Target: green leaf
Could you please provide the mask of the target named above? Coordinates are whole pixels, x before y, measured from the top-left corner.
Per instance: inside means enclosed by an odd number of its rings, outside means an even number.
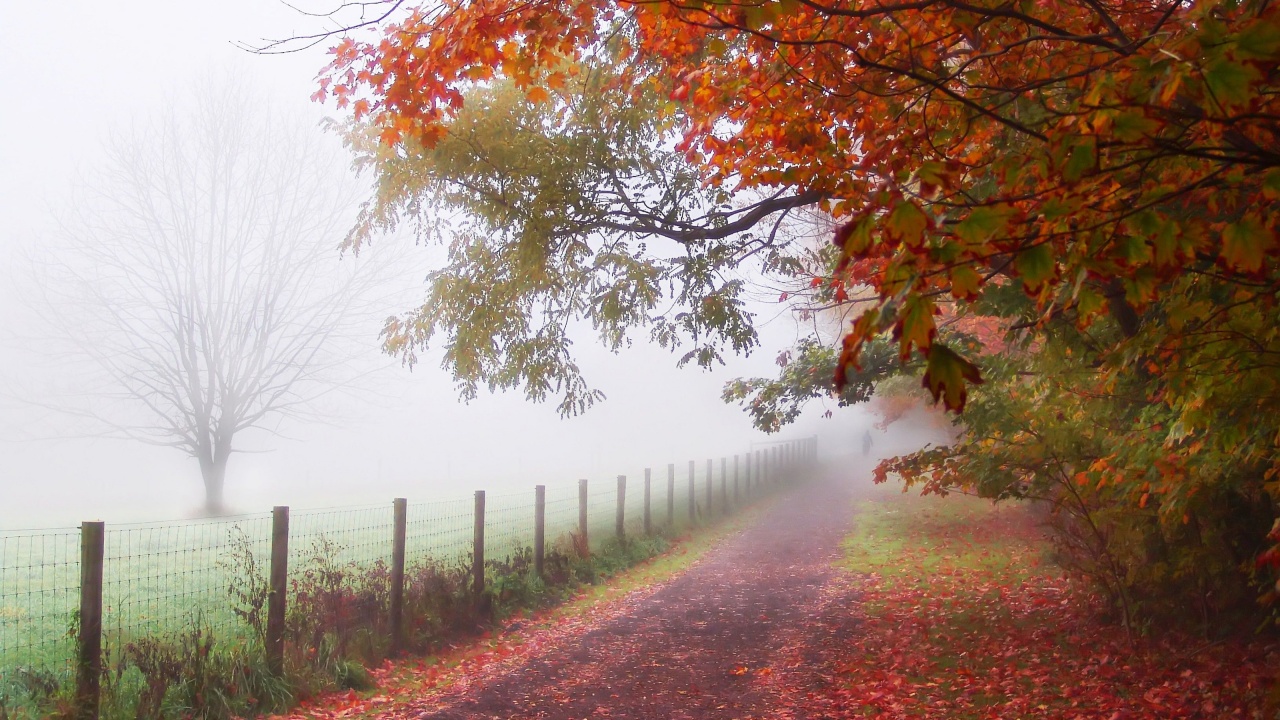
[[[1056,268],[1052,250],[1046,242],[1023,250],[1015,257],[1014,264],[1016,272],[1022,280],[1026,291],[1031,294],[1038,293],[1042,286],[1056,275]]]
[[[1117,240],[1122,255],[1127,263],[1134,266],[1147,264],[1151,262],[1153,258],[1152,248],[1142,237],[1127,236]]]
[[[978,244],[985,242],[1000,233],[1006,228],[1011,211],[1007,206],[981,206],[972,210],[967,217],[955,226],[956,235],[967,242]]]
[[[890,235],[895,237],[909,247],[915,248],[923,244],[924,234],[929,224],[929,219],[920,207],[911,201],[902,201],[890,213],[887,219],[886,230]]]
[[[952,268],[950,272],[951,293],[957,300],[971,300],[977,297],[979,288],[982,282],[982,276],[969,265],[961,265]]]
[[[1232,61],[1224,57],[1220,57],[1205,66],[1203,70],[1205,81],[1214,98],[1224,107],[1235,107],[1245,105],[1256,95],[1256,88],[1253,84],[1259,77],[1258,72],[1252,67]]]
[[[1096,138],[1092,136],[1086,136],[1077,139],[1070,147],[1062,172],[1065,180],[1069,182],[1074,182],[1078,181],[1094,170],[1098,163]]]
[[[771,23],[776,19],[776,15],[779,8],[776,4],[770,3],[760,3],[762,4],[747,5],[743,8],[745,23],[748,29],[758,30]]]
[[[1112,133],[1120,140],[1126,142],[1132,142],[1140,140],[1147,136],[1155,133],[1160,128],[1160,123],[1147,117],[1140,110],[1129,110],[1116,114],[1112,119]]]
[[[874,217],[870,214],[862,214],[841,226],[834,235],[833,242],[836,246],[841,248],[845,256],[857,256],[866,252],[872,244],[871,230],[874,224]]]
[[[960,413],[964,408],[967,398],[967,384],[983,384],[979,369],[975,365],[961,357],[944,345],[935,342],[929,349],[926,369],[922,384],[930,392],[935,403],[941,398],[946,408]]]
[[[1131,304],[1139,308],[1144,306],[1154,299],[1159,282],[1159,278],[1153,269],[1148,267],[1139,267],[1128,277],[1123,280],[1126,300]]]
[[[1274,245],[1275,239],[1273,233],[1254,216],[1246,216],[1239,221],[1228,225],[1223,232],[1223,246],[1220,258],[1228,268],[1247,273],[1254,273],[1261,270],[1266,252]]]
[[[1262,19],[1240,32],[1236,39],[1239,56],[1245,59],[1274,59],[1280,56],[1280,27],[1276,23]]]
[[[1106,302],[1106,297],[1086,286],[1082,286],[1077,294],[1076,305],[1078,320],[1083,325],[1087,325],[1104,310]]]
[[[947,265],[956,261],[960,256],[962,249],[959,243],[951,241],[943,241],[934,245],[930,250],[930,254],[933,260],[940,264]]]
[[[1280,197],[1280,169],[1272,169],[1264,176],[1263,185],[1263,194],[1267,199],[1274,200]]]
[[[913,345],[924,351],[929,347],[936,332],[936,325],[933,318],[937,311],[936,306],[929,297],[913,294],[905,301],[895,333],[899,342],[899,353],[903,362],[908,358]]]

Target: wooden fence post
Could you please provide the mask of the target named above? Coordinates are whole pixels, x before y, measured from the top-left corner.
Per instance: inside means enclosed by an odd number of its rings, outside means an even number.
[[[727,457],[722,457],[721,462],[721,471],[720,478],[722,514],[728,514],[730,510],[728,499],[728,484],[727,461]]]
[[[484,567],[485,557],[484,535],[485,525],[485,491],[478,489],[475,493],[474,528],[473,539],[473,565],[472,569],[473,579],[473,592],[477,603],[483,594],[485,585]]]
[[[709,522],[713,517],[713,460],[709,459],[706,462],[705,496],[706,494],[706,517]]]
[[[105,527],[104,522],[81,522],[81,550],[80,621],[77,654],[76,716],[82,720],[97,720],[99,715],[100,697],[102,626],[102,598]]]
[[[689,506],[688,510],[690,525],[693,525],[696,521],[696,498],[695,475],[695,462],[690,460],[688,464],[689,472],[688,480],[689,496]]]
[[[736,506],[739,502],[739,489],[740,467],[740,455],[736,454],[734,456],[733,473],[733,501]]]
[[[675,521],[675,476],[674,463],[668,463],[668,480],[667,525],[673,528]]]
[[[620,543],[625,539],[625,509],[626,479],[625,475],[617,475],[616,522],[616,537]]]
[[[580,557],[585,558],[589,556],[588,517],[587,504],[588,506],[588,483],[587,479],[580,479],[579,484],[579,538],[580,536],[578,551]]]
[[[289,531],[289,509],[286,505],[273,507],[271,554],[266,640],[266,650],[268,666],[275,676],[283,675],[284,639],[284,631],[286,610]]]
[[[649,536],[652,532],[651,519],[651,468],[645,468],[643,508],[643,527],[645,536]]]
[[[407,514],[407,498],[395,498],[393,502],[393,539],[390,594],[390,615],[392,652],[399,652],[403,646],[403,598],[405,579],[405,557]]]
[[[535,571],[539,577],[543,576],[545,549],[545,485],[535,485],[534,553]]]

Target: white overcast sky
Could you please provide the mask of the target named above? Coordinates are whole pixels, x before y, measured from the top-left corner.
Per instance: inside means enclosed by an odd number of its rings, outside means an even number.
[[[718,391],[729,377],[774,373],[773,356],[796,335],[786,315],[764,327],[764,349],[711,374],[695,368],[676,370],[670,353],[642,346],[615,356],[595,347],[588,336],[578,342],[589,379],[608,393],[608,400],[578,419],[560,420],[551,406],[528,406],[519,395],[483,396],[466,407],[457,402],[450,378],[429,362],[411,372],[396,369],[386,375],[383,394],[368,402],[341,400],[340,418],[328,426],[293,424],[286,428],[291,438],[258,442],[273,452],[233,457],[228,473],[228,503],[245,511],[265,510],[275,503],[302,506],[385,502],[398,495],[419,499],[483,488],[506,490],[641,471],[645,466],[731,455],[762,439],[738,407],[721,404]],[[76,173],[98,161],[104,131],[154,111],[193,77],[238,67],[264,89],[305,105],[325,56],[319,51],[272,57],[251,56],[232,44],[314,31],[318,23],[273,0],[137,0],[36,2],[0,1],[0,257],[10,271],[18,269],[18,249],[47,235],[50,211],[63,201]],[[0,443],[0,529],[87,521],[180,517],[198,505],[202,493],[195,463],[177,452],[120,441],[42,440],[23,437],[24,411],[7,406]],[[833,421],[818,420],[819,410],[783,438],[823,432],[829,448],[867,424],[859,414],[847,411]],[[39,373],[0,346],[0,371],[16,383]],[[8,286],[0,292],[0,314],[21,323],[21,307]],[[377,359],[376,328],[371,328],[370,361]],[[318,119],[326,108],[308,106]]]

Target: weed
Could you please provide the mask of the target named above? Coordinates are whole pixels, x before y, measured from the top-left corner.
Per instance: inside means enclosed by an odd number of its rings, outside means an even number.
[[[232,612],[254,631],[259,639],[265,641],[265,614],[270,593],[269,582],[255,554],[252,541],[238,524],[229,529],[229,550],[227,555],[219,559],[218,565],[225,573],[228,579],[228,593],[232,600]]]

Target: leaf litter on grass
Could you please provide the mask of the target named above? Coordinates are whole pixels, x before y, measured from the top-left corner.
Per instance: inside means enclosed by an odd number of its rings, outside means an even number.
[[[886,718],[1152,718],[1274,718],[1267,699],[1276,682],[1276,646],[1260,639],[1237,639],[1211,644],[1179,633],[1130,640],[1122,628],[1099,621],[1097,599],[1042,561],[1044,542],[1025,507],[993,508],[987,503],[966,498],[918,498],[899,496],[863,503],[859,517],[866,520],[846,544],[850,574],[827,590],[845,595],[847,612],[825,619],[830,626],[816,634],[828,666],[838,677],[827,694],[843,707],[839,714],[810,716]]]

